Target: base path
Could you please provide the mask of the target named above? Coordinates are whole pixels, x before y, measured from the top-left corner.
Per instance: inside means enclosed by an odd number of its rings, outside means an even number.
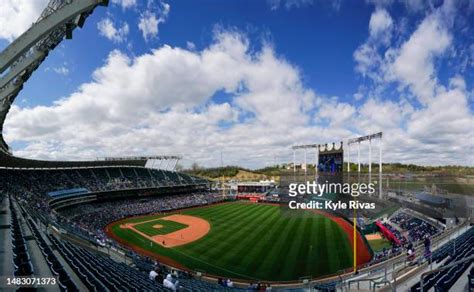
[[[209,222],[201,218],[187,215],[176,214],[165,217],[159,218],[159,220],[163,220],[172,221],[186,225],[188,227],[167,234],[150,236],[136,229],[135,226],[149,221],[134,223],[121,224],[120,227],[124,229],[130,229],[151,241],[166,248],[170,248],[184,245],[197,240],[203,237],[209,232],[210,228]],[[158,223],[154,228],[163,228]],[[158,219],[150,220],[151,222]]]

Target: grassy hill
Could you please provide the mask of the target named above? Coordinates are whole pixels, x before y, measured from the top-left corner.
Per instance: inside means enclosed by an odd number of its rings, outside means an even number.
[[[266,175],[258,172],[243,168],[235,166],[225,166],[227,167],[215,168],[196,168],[189,170],[184,171],[189,174],[198,176],[203,177],[210,180],[221,180],[224,176],[224,180],[251,181],[255,181],[268,179],[270,178]]]

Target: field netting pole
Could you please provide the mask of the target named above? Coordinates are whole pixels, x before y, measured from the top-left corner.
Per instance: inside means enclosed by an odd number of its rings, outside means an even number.
[[[353,271],[356,272],[357,272],[357,236],[356,238],[357,232],[357,223],[356,210],[354,209],[353,228],[353,244],[354,248],[353,255]]]
[[[371,146],[372,142],[371,144],[371,139],[369,139],[369,176],[370,176],[372,169],[372,155]]]
[[[307,181],[307,150],[305,147],[304,152],[304,168],[305,166],[304,170],[305,182]]]
[[[379,143],[379,199],[382,199],[382,144],[382,138],[381,136]]]
[[[294,149],[293,151],[293,178],[294,182],[296,178],[296,154]]]
[[[348,146],[347,157],[347,171],[350,172],[350,161],[349,163],[350,159],[350,144],[346,145]]]
[[[358,171],[360,174],[361,169],[360,158],[360,140],[358,143]]]
[[[318,158],[319,154],[319,146],[316,147],[315,156],[315,181],[317,181],[318,176],[318,172],[319,156]]]

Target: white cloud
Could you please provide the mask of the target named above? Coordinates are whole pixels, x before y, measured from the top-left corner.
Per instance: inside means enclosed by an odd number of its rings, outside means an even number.
[[[97,27],[99,31],[100,35],[101,35],[114,42],[119,43],[124,42],[126,39],[129,32],[129,27],[127,23],[125,21],[122,25],[122,26],[117,28],[110,18],[105,18],[103,19],[97,23]]]
[[[12,41],[28,29],[39,17],[44,8],[45,8],[49,0],[0,0],[0,39],[4,39],[11,42]]]
[[[340,127],[345,128],[349,122],[350,123],[353,118],[356,111],[355,107],[347,103],[338,102],[336,98],[335,100],[328,100],[324,102],[321,106],[317,115],[317,118],[327,119],[329,122],[329,126],[333,128]]]
[[[59,66],[61,67],[56,67],[52,69],[54,72],[60,75],[64,75],[65,76],[69,74],[69,70],[68,68],[64,66]]]
[[[185,48],[162,46],[140,56],[131,56],[119,51],[111,52],[106,62],[94,72],[92,81],[81,85],[78,90],[48,106],[29,106],[25,104],[15,104],[7,118],[4,131],[7,141],[26,146],[16,150],[15,154],[38,158],[63,159],[89,159],[99,156],[172,153],[183,154],[188,162],[195,161],[207,165],[219,165],[220,150],[224,151],[224,163],[248,166],[261,166],[267,163],[291,161],[290,146],[295,143],[327,142],[383,130],[385,160],[427,164],[473,164],[465,159],[467,150],[472,152],[473,131],[473,115],[468,101],[473,92],[462,76],[456,74],[445,87],[437,79],[435,63],[451,47],[452,37],[447,20],[435,11],[427,16],[406,40],[392,44],[385,38],[396,24],[385,9],[377,5],[369,23],[369,38],[354,54],[357,71],[375,81],[375,88],[359,90],[355,95],[358,104],[351,104],[335,97],[327,98],[318,95],[302,81],[302,74],[298,68],[276,53],[271,45],[264,44],[262,49],[253,51],[246,36],[235,32],[217,31],[213,43],[201,50],[188,43]],[[169,12],[169,5],[163,5],[158,13],[150,5],[141,16],[147,15],[154,20],[140,28],[145,39],[156,37]],[[128,24],[116,25],[107,17],[99,27],[101,34],[116,42],[125,41],[129,32]],[[399,85],[400,93],[405,93],[406,87],[423,105],[412,105],[413,99],[401,97],[392,101],[385,100],[380,87],[392,83]],[[67,66],[50,69],[60,74],[67,74]],[[214,95],[225,95],[224,101],[215,101]],[[0,33],[8,29],[0,24]]]
[[[118,51],[112,52],[105,65],[95,71],[92,82],[83,84],[78,91],[58,101],[53,106],[39,106],[28,108],[13,106],[5,127],[7,140],[25,141],[29,145],[15,153],[22,155],[55,158],[61,154],[62,158],[90,158],[95,156],[146,153],[169,153],[172,145],[173,152],[187,154],[203,163],[213,163],[209,153],[217,153],[222,147],[235,162],[245,156],[258,160],[276,145],[291,145],[291,135],[283,134],[291,132],[292,127],[304,127],[308,120],[308,112],[313,108],[315,93],[303,87],[299,71],[293,66],[275,55],[271,47],[266,46],[260,51],[252,54],[248,51],[249,43],[245,37],[236,33],[218,32],[213,44],[201,51],[193,51],[165,46],[138,57],[131,58]],[[212,96],[220,90],[231,96],[233,101],[217,104],[211,101]],[[277,151],[286,155],[286,147]],[[229,123],[228,127],[220,128],[221,123]]]
[[[376,6],[377,7],[387,7],[393,4],[394,0],[366,0],[366,3],[372,4]]]
[[[57,74],[65,76],[69,75],[69,69],[65,66],[61,66],[57,67],[53,67],[53,68],[48,67],[44,70],[45,72],[52,71]]]
[[[157,38],[159,31],[159,25],[167,20],[170,10],[170,5],[161,1],[160,3],[161,8],[153,7],[153,5],[149,5],[149,8],[140,16],[138,26],[139,30],[142,32],[143,38],[147,41],[152,38]],[[154,13],[153,10],[158,10],[158,13]]]
[[[187,49],[192,51],[196,49],[196,46],[193,42],[187,41],[186,44]]]
[[[94,72],[93,81],[80,86],[79,90],[49,106],[23,107],[15,104],[6,120],[5,131],[7,141],[23,142],[28,146],[17,150],[16,154],[38,158],[71,159],[89,159],[99,156],[172,153],[184,154],[186,164],[196,161],[204,165],[220,165],[220,152],[224,151],[224,163],[255,167],[275,162],[287,162],[291,160],[290,146],[295,143],[328,142],[384,130],[384,160],[428,164],[466,164],[465,152],[473,136],[473,116],[467,105],[466,83],[457,75],[450,83],[450,87],[432,99],[426,107],[415,108],[407,100],[387,101],[371,97],[359,106],[340,101],[337,97],[328,98],[319,96],[303,85],[301,74],[296,67],[277,55],[271,46],[265,45],[260,51],[250,52],[248,39],[243,35],[233,32],[218,31],[212,44],[200,51],[167,46],[163,46],[141,56],[130,57],[119,51],[112,52],[104,65]],[[228,95],[225,102],[217,103],[212,97],[217,93]]]
[[[115,4],[119,5],[124,9],[130,8],[136,6],[137,2],[136,0],[112,0],[111,2]]]
[[[304,8],[312,5],[316,3],[318,0],[267,0],[267,3],[271,10],[275,11],[281,8],[285,8],[286,10],[290,10],[294,8]],[[324,6],[328,6],[333,10],[338,12],[342,4],[342,0],[321,1],[319,0],[319,1],[318,5],[321,6],[326,5]]]
[[[398,40],[392,44],[374,37],[374,16],[381,6],[377,7],[369,24],[370,36],[354,53],[356,64],[356,71],[369,78],[373,82],[367,95],[372,96],[358,111],[357,129],[363,132],[372,132],[378,128],[389,134],[384,136],[384,146],[392,151],[391,157],[401,161],[409,161],[413,163],[434,164],[463,164],[472,165],[472,160],[463,161],[463,157],[472,155],[472,142],[474,138],[474,118],[469,106],[469,96],[464,78],[456,74],[446,87],[439,82],[435,65],[436,61],[444,57],[450,57],[445,54],[452,46],[453,36],[450,30],[456,13],[456,8],[453,2],[447,1],[440,7],[430,12],[421,22],[407,39]],[[384,101],[383,97],[393,83],[398,86],[401,96],[399,101]],[[405,88],[409,89],[410,96],[414,96],[416,100],[403,98]],[[395,24],[389,25],[382,25],[379,27],[391,27]]]
[[[383,59],[378,52],[376,45],[370,42],[368,42],[363,44],[354,52],[353,56],[356,63],[356,67],[355,70],[360,73],[365,77],[369,77],[374,80],[379,81],[384,76],[380,75],[379,70],[383,62]]]
[[[269,5],[271,10],[276,10],[280,8],[281,7],[285,7],[286,9],[297,8],[306,6],[311,5],[313,4],[313,0],[267,0],[268,5]]]
[[[427,1],[421,0],[402,0],[402,2],[404,2],[407,8],[410,12],[419,12],[421,11],[428,5]]]
[[[415,95],[419,98],[421,102],[426,103],[428,99],[432,98],[435,92],[437,81],[435,76],[434,63],[434,58],[441,55],[451,45],[452,37],[446,28],[440,22],[439,18],[432,14],[426,18],[412,35],[408,41],[403,44],[388,72],[388,78],[392,80],[399,80],[403,86],[408,86]]]
[[[385,9],[377,9],[371,16],[369,24],[369,29],[370,33],[372,36],[376,36],[382,33],[387,33],[387,29],[388,31],[392,26],[393,22],[391,17]]]
[[[377,82],[379,82],[384,79],[384,75],[379,73],[385,69],[384,58],[380,53],[380,48],[384,48],[391,43],[393,21],[389,13],[383,8],[376,8],[370,17],[369,26],[369,36],[366,42],[360,45],[353,55],[354,59],[356,62],[356,71],[366,77],[368,77]]]

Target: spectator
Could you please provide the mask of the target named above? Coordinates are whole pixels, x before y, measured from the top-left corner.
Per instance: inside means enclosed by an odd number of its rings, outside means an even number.
[[[174,282],[172,277],[169,273],[163,281],[163,286],[172,290],[173,291],[177,291],[178,285],[178,281]]]
[[[232,281],[229,279],[227,279],[226,282],[226,287],[233,288],[233,284],[234,285]]]
[[[153,270],[151,270],[149,274],[149,279],[153,281],[155,281],[157,276],[158,276],[158,275],[157,271]]]

